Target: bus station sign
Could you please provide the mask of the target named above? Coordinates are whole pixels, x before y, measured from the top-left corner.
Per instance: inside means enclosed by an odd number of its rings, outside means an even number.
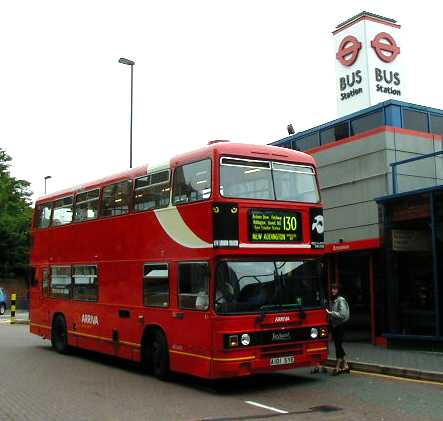
[[[400,25],[396,24],[394,20],[364,12],[338,26],[333,33],[335,44],[335,54],[337,105],[339,116],[344,116],[392,98],[400,100],[405,99],[402,63],[402,55]]]

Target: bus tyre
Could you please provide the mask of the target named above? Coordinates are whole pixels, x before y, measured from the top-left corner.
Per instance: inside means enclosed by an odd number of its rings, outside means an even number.
[[[158,378],[162,380],[166,380],[169,375],[169,356],[168,347],[166,339],[164,335],[161,331],[157,331],[154,336],[152,344],[151,352],[152,360],[152,371],[154,375]]]
[[[53,322],[51,334],[51,343],[54,349],[59,353],[63,354],[67,354],[69,350],[66,324],[64,316],[59,315],[55,317]]]
[[[0,303],[0,315],[4,315],[6,310],[6,305],[4,303]]]

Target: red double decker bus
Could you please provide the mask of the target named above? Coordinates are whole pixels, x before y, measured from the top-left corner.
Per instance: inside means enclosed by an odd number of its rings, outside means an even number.
[[[72,347],[78,347],[137,361],[161,379],[171,370],[208,378],[234,377],[322,363],[327,357],[327,319],[323,304],[320,259],[323,253],[323,215],[313,157],[300,152],[276,147],[214,142],[206,147],[171,159],[169,163],[153,167],[145,166],[43,197],[37,201],[33,224],[33,246],[31,263],[36,273],[31,287],[30,332],[51,340],[57,352],[65,353]]]

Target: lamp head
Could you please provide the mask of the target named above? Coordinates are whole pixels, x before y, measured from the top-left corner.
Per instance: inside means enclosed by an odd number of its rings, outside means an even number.
[[[134,64],[135,66],[135,62],[131,60],[124,58],[120,58],[118,61],[119,63],[133,66]]]

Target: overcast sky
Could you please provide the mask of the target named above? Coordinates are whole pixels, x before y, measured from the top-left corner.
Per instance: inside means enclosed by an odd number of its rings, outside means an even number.
[[[336,118],[335,67],[332,31],[337,24],[364,10],[395,19],[402,25],[402,61],[407,73],[403,79],[410,102],[443,109],[442,5],[440,1],[359,1],[233,0],[84,1],[6,0],[0,2],[1,77],[0,82],[0,145],[13,159],[12,175],[30,181],[35,198],[43,194],[45,176],[49,174],[48,193],[124,170],[129,166],[130,67],[118,63],[119,56],[134,59],[133,166],[168,161],[172,155],[202,146],[212,139],[227,139],[239,142],[265,144],[287,136],[286,125],[291,122],[297,132]]]

